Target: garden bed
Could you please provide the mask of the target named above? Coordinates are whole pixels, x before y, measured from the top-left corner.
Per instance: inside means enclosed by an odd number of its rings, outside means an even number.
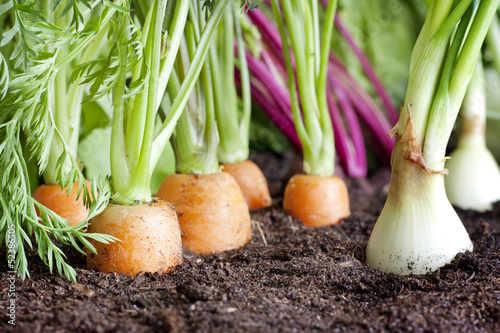
[[[352,216],[334,227],[307,229],[297,220],[289,218],[281,209],[281,195],[285,180],[290,174],[291,156],[279,160],[266,153],[255,158],[268,177],[274,201],[272,207],[252,213],[254,224],[252,241],[241,249],[215,255],[196,255],[185,251],[183,265],[164,275],[146,274],[131,276],[102,273],[85,269],[85,258],[69,248],[69,261],[77,271],[79,281],[74,284],[48,271],[47,267],[31,253],[30,279],[16,281],[16,327],[7,324],[6,306],[9,301],[5,260],[1,260],[0,331],[41,332],[89,331],[94,332],[215,332],[298,332],[305,331],[352,332],[357,331],[500,332],[500,204],[495,205],[494,211],[484,214],[463,211],[459,213],[474,243],[474,252],[459,255],[453,262],[436,272],[421,276],[400,276],[382,273],[364,265],[364,251],[371,231],[382,208],[386,194],[381,179],[387,179],[388,172],[381,172],[370,181],[349,181]],[[5,258],[5,249],[1,249],[0,257]]]

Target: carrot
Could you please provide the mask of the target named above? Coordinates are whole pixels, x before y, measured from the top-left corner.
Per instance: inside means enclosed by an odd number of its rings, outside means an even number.
[[[102,213],[90,220],[88,232],[108,234],[121,240],[115,243],[105,244],[91,239],[90,241],[97,251],[96,255],[87,250],[87,266],[105,272],[111,272],[131,274],[137,275],[140,271],[166,273],[169,269],[182,263],[182,244],[179,226],[176,214],[172,206],[162,199],[154,197],[152,202],[138,205],[131,205],[109,204]]]
[[[78,200],[76,199],[78,192],[78,183],[74,183],[71,191],[69,195],[66,192],[66,188],[62,189],[59,185],[40,185],[32,195],[34,199],[60,216],[68,221],[72,227],[87,218],[89,211],[85,206],[83,202],[83,187]],[[86,179],[86,183],[89,189],[92,184]],[[36,214],[40,215],[38,209]]]
[[[112,89],[112,101],[113,111],[110,160],[113,201],[101,214],[90,221],[89,232],[107,234],[122,241],[109,245],[96,242],[91,243],[97,250],[93,255],[89,253],[86,266],[103,271],[134,274],[140,271],[163,273],[182,262],[182,250],[181,231],[174,209],[164,201],[153,198],[151,192],[151,175],[174,130],[181,131],[176,125],[180,120],[192,91],[195,87],[210,47],[210,42],[229,0],[220,0],[213,6],[202,8],[198,1],[167,1],[153,1],[149,6],[148,14],[137,19],[143,26],[143,34],[139,34],[139,29],[135,24],[135,18],[119,19],[113,32],[114,48],[116,53],[111,54],[109,59],[117,59],[119,74]],[[203,31],[195,35],[199,47],[192,53],[193,59],[182,67],[182,84],[176,75],[174,66],[184,34],[191,9],[195,12],[203,11],[203,19],[197,20],[196,25],[203,21]],[[168,111],[165,119],[161,121],[157,113],[169,81],[176,82],[175,97],[167,96]],[[144,44],[145,58],[130,65],[129,56],[136,57],[126,50],[135,43]],[[169,40],[168,52],[164,52],[164,36]],[[144,89],[137,89],[137,84],[143,85]],[[130,37],[137,38],[129,45]]]
[[[317,227],[336,224],[343,218],[349,217],[350,213],[349,200],[347,188],[343,180],[338,177],[323,177],[311,175],[297,174],[292,177],[285,188],[283,207],[285,212],[290,215],[301,219],[306,226],[311,227]]]
[[[266,179],[258,166],[253,161],[248,160],[240,162],[223,164],[224,171],[230,174],[237,182],[242,192],[249,209],[258,209],[270,206],[271,204],[271,199]]]
[[[250,217],[247,205],[239,187],[235,180],[226,172],[215,174],[196,175],[190,174],[176,174],[166,177],[159,189],[157,196],[171,202],[177,212],[184,246],[189,250],[196,253],[216,253],[239,248],[249,241],[252,235]]]

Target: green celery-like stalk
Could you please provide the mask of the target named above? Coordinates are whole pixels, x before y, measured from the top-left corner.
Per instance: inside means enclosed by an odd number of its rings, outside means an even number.
[[[210,61],[215,92],[215,109],[217,121],[217,126],[220,137],[218,152],[219,163],[233,163],[247,160],[249,155],[249,131],[251,111],[251,102],[250,81],[245,52],[245,45],[240,20],[235,3],[231,3],[224,15],[218,36],[218,43],[213,43],[210,54]],[[239,101],[235,82],[235,68],[237,64],[240,73],[241,91],[241,101]],[[234,40],[236,40],[238,58],[235,57]]]
[[[214,95],[215,87],[212,80],[212,70],[210,60],[206,59],[200,74],[200,81],[186,106],[186,110],[181,116],[172,141],[176,158],[176,168],[177,172],[188,174],[211,174],[219,172],[217,153],[219,138],[215,121],[215,99]],[[197,49],[201,33],[205,26],[205,16],[208,8],[203,8],[195,1],[190,1],[190,19],[185,31],[185,42],[182,47],[177,62],[176,75],[179,81],[185,81],[185,73],[193,58]],[[174,96],[178,83],[172,82],[170,93]]]
[[[291,97],[291,106],[296,130],[303,147],[304,161],[304,173],[321,176],[330,176],[334,173],[335,161],[335,151],[332,126],[326,99],[326,81],[328,66],[329,47],[332,36],[333,26],[337,1],[329,1],[324,21],[321,47],[319,41],[320,37],[318,7],[315,1],[311,2],[304,0],[293,2],[287,0],[280,3],[276,0],[272,1],[273,12],[276,19],[282,40],[288,78],[288,86]],[[290,54],[288,52],[289,48],[289,38],[295,59],[297,78],[296,80]],[[296,89],[296,81],[298,86],[299,94]]]
[[[71,168],[71,163],[69,159],[66,159],[63,166],[59,166],[57,162],[64,149],[61,139],[69,145],[69,152],[75,160],[77,157],[77,151],[78,145],[83,94],[82,75],[79,75],[70,81],[69,75],[71,67],[74,67],[75,63],[85,63],[92,60],[96,55],[99,50],[99,45],[107,33],[107,29],[101,29],[99,32],[85,48],[82,55],[76,53],[71,63],[67,63],[58,70],[51,90],[52,98],[54,101],[53,109],[55,124],[62,138],[54,137],[51,144],[50,156],[47,167],[43,173],[45,184],[59,184],[58,177],[66,175]],[[51,20],[56,26],[63,27],[67,26],[69,22],[68,15],[60,16],[67,4],[63,2],[54,13],[51,1],[45,1],[43,4],[47,19]],[[58,51],[58,59],[63,59],[71,51],[72,45],[67,45],[67,47]],[[47,51],[54,51],[54,45],[47,45]]]
[[[175,92],[170,94],[173,99],[159,133],[154,137],[156,115],[168,81],[176,81],[173,69],[185,26],[190,4],[189,0],[183,0],[168,4],[165,0],[153,1],[144,22],[143,33],[145,44],[145,56],[144,63],[138,62],[134,67],[133,82],[143,82],[143,90],[137,94],[124,99],[127,73],[125,45],[128,35],[117,28],[115,34],[118,44],[118,53],[122,68],[119,79],[113,90],[113,116],[111,146],[111,174],[114,193],[113,200],[124,205],[151,201],[150,182],[151,174],[177,122],[181,116],[190,94],[196,83],[207,54],[211,39],[220,20],[223,11],[229,0],[218,1],[214,8],[213,13],[205,28],[198,36],[200,42],[185,73],[185,79]],[[166,15],[168,37],[162,37],[162,31]],[[168,47],[163,43],[170,41]]]
[[[113,200],[119,203],[130,204],[137,202],[151,202],[150,179],[150,166],[151,144],[153,139],[155,120],[157,109],[157,84],[160,71],[160,61],[163,20],[167,3],[166,0],[158,0],[152,2],[148,16],[152,17],[147,28],[144,65],[148,69],[143,91],[134,97],[136,101],[143,101],[138,109],[133,110],[132,116],[128,120],[130,125],[125,133],[123,126],[125,109],[123,96],[125,91],[126,69],[122,70],[119,80],[113,91],[113,116],[111,145],[111,175],[114,193]],[[126,55],[125,44],[128,37],[121,28],[127,23],[123,19],[120,28],[114,31],[119,44],[118,52],[122,66],[126,63]],[[130,155],[124,152],[131,152],[126,148],[129,141],[125,138],[132,138],[136,154]]]

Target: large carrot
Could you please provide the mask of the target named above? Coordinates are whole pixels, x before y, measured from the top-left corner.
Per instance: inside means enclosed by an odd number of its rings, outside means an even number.
[[[67,188],[61,189],[60,185],[40,185],[32,195],[34,199],[69,222],[70,226],[74,226],[84,220],[88,216],[89,210],[84,204],[83,197],[83,187],[78,198],[78,183],[74,183],[69,195],[67,192]],[[86,183],[89,189],[92,184],[86,179]],[[38,208],[37,213],[39,214]]]
[[[343,180],[337,177],[323,177],[311,175],[297,174],[292,177],[286,186],[283,204],[284,211],[288,214],[298,218],[309,227],[319,227],[338,223],[341,219],[350,216],[349,200],[347,188]]]
[[[257,165],[253,162],[249,160],[244,160],[246,161],[223,164],[224,169],[223,170],[231,175],[237,182],[242,192],[249,209],[257,209],[267,207],[271,205],[271,198],[265,176]]]
[[[239,187],[235,180],[226,171],[216,174],[203,175],[183,174],[176,174],[166,177],[161,186],[157,195],[173,204],[177,213],[182,233],[182,240],[184,245],[188,250],[198,253],[216,253],[241,247],[251,239],[251,221],[247,205]]]
[[[194,59],[189,66],[184,68],[185,81],[177,87],[175,99],[170,101],[165,119],[155,138],[155,125],[158,109],[167,85],[170,79],[175,80],[171,75],[185,28],[190,6],[198,4],[194,0],[173,2],[153,1],[150,5],[149,13],[144,20],[142,33],[138,34],[133,21],[121,19],[117,24],[113,38],[116,42],[116,54],[110,55],[110,61],[120,61],[120,71],[113,88],[113,115],[111,145],[111,173],[113,192],[113,202],[98,216],[91,220],[89,232],[104,232],[117,238],[122,241],[109,245],[93,243],[98,252],[87,257],[87,266],[107,272],[112,271],[120,273],[135,274],[140,271],[163,273],[182,262],[182,247],[180,229],[175,212],[166,202],[152,197],[150,184],[152,172],[184,109],[190,94],[195,85],[210,44],[210,36],[213,35],[225,7],[230,0],[221,0],[211,8],[211,16],[206,22],[204,31],[198,35],[200,46],[193,55]],[[129,73],[129,59],[134,57],[136,53],[127,55],[126,45],[130,42],[130,37],[143,39],[132,41],[134,45],[144,44],[145,54],[143,61],[133,62],[133,74]],[[164,38],[168,38],[168,53],[163,46]],[[136,89],[132,88],[138,84],[142,85],[142,89]],[[163,30],[169,32],[165,36]]]
[[[97,250],[97,254],[87,252],[87,266],[105,272],[113,272],[131,274],[136,274],[140,272],[168,272],[170,268],[182,264],[182,244],[176,214],[173,208],[164,200],[154,197],[152,202],[140,205],[127,205],[109,204],[103,213],[90,220],[88,232],[95,233],[111,234],[121,240],[115,243],[105,244],[93,240],[89,240]]]

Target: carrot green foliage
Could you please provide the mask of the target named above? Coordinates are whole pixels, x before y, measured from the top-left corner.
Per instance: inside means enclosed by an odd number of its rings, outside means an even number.
[[[12,0],[0,6],[0,15],[6,15],[5,21],[7,26],[2,36],[1,80],[0,123],[0,169],[2,173],[0,180],[0,242],[6,241],[15,254],[15,262],[9,262],[9,268],[16,271],[23,278],[29,275],[25,245],[32,249],[34,239],[37,253],[52,271],[54,267],[69,279],[75,281],[75,271],[66,263],[64,253],[52,240],[73,246],[85,254],[77,240],[92,251],[96,251],[87,239],[91,238],[104,242],[114,241],[110,236],[84,233],[88,219],[100,213],[105,207],[111,194],[109,184],[103,179],[94,179],[92,188],[87,187],[77,159],[73,154],[63,132],[68,129],[57,127],[57,114],[52,96],[58,75],[86,51],[91,42],[110,26],[112,20],[129,14],[125,1],[28,1],[24,3]],[[36,161],[40,175],[50,167],[56,183],[70,191],[76,181],[83,190],[84,203],[91,209],[88,218],[71,228],[68,222],[34,200],[31,196],[32,189],[27,165],[30,160]],[[54,140],[60,148],[55,160],[51,155],[54,151]],[[23,149],[28,152],[28,161],[23,158]],[[56,17],[50,16],[55,12],[60,14]],[[36,208],[41,212],[38,218]]]
[[[121,67],[117,82],[113,87],[113,117],[111,147],[111,175],[113,187],[113,201],[124,204],[133,204],[139,202],[149,202],[151,198],[150,182],[152,173],[186,105],[200,73],[209,48],[210,42],[229,0],[210,2],[212,13],[198,36],[198,47],[192,54],[191,62],[183,68],[183,82],[178,84],[175,91],[164,111],[164,119],[158,131],[155,130],[159,106],[168,82],[177,82],[174,64],[185,29],[190,29],[186,24],[188,14],[196,4],[201,7],[205,5],[194,1],[154,1],[143,23],[142,39],[145,49],[144,62]],[[115,44],[122,64],[126,63],[126,51],[121,49],[129,37],[117,28],[115,33],[119,42]],[[129,93],[136,88],[127,90],[127,78],[130,70],[132,74],[131,86],[143,87],[138,93]],[[165,23],[168,34],[161,34]]]
[[[217,154],[219,143],[219,135],[215,118],[215,108],[222,104],[222,87],[216,85],[221,82],[218,71],[218,64],[213,46],[206,50],[203,39],[204,31],[211,28],[211,22],[216,16],[223,17],[225,10],[219,11],[215,8],[211,9],[209,5],[203,5],[196,1],[190,1],[189,16],[184,33],[184,38],[176,61],[176,65],[168,85],[169,98],[175,102],[179,97],[179,92],[182,91],[181,86],[189,83],[189,70],[197,61],[197,54],[203,51],[209,52],[209,57],[201,63],[200,79],[187,100],[186,109],[179,119],[179,123],[176,127],[172,142],[176,156],[176,170],[181,173],[210,174],[219,173],[219,165]],[[231,53],[234,52],[231,39]]]

